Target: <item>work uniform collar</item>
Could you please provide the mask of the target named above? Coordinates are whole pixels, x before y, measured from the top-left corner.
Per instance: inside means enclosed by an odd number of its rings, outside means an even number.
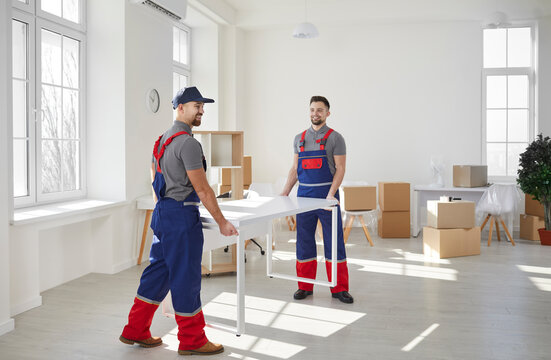
[[[316,135],[321,134],[322,134],[326,133],[329,129],[329,128],[326,123],[320,128],[320,129],[316,131],[313,129],[313,125],[308,129],[309,131],[310,132]]]
[[[192,131],[190,127],[190,126],[183,122],[176,120],[174,120],[173,128],[176,132],[185,131],[192,136]]]

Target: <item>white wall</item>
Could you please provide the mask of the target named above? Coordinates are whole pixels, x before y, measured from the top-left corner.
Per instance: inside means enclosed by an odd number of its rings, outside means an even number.
[[[219,61],[219,28],[216,23],[206,18],[205,17],[192,28],[191,47],[191,64],[192,72],[190,85],[197,86],[203,96],[214,99],[216,103],[210,103],[205,105],[204,110],[205,111],[200,129],[196,130],[219,130],[219,119],[225,115],[220,113],[220,104],[224,102],[220,95],[219,88],[219,78],[220,74]],[[188,15],[193,16],[196,11],[189,8]]]
[[[551,95],[551,16],[547,16],[539,20],[538,33],[539,31],[539,57],[538,61],[539,67],[539,72],[538,76],[539,80],[539,132],[542,132],[546,136],[551,136],[551,103],[549,99]]]
[[[11,131],[7,120],[11,118],[11,51],[0,51],[0,169],[4,169],[0,174],[0,218],[0,335],[1,335],[14,329],[14,321],[10,317],[10,287],[9,268],[10,262],[8,222],[10,209],[9,205],[11,198],[9,189],[10,185],[9,175],[12,173],[4,170],[10,167],[11,162],[8,157],[11,153],[8,148]],[[7,49],[11,47],[11,2],[3,1],[0,4],[0,49]]]
[[[171,101],[173,97],[172,91],[172,25],[168,18],[160,15],[143,5],[136,6],[125,1],[126,7],[125,46],[125,112],[125,170],[127,179],[126,184],[126,198],[130,200],[150,192],[151,187],[150,168],[153,145],[157,138],[173,124],[173,113]],[[145,103],[146,93],[151,88],[157,89],[160,95],[160,110],[155,114],[147,110]]]
[[[430,155],[442,155],[447,165],[445,177],[448,186],[451,182],[451,165],[456,164],[478,164],[481,160],[480,91],[481,47],[481,31],[479,23],[461,22],[435,22],[421,24],[411,23],[335,25],[319,26],[320,38],[308,40],[292,39],[290,27],[246,32],[243,51],[245,84],[242,102],[245,134],[245,151],[253,156],[253,181],[273,182],[279,177],[286,176],[292,160],[292,142],[294,135],[310,126],[308,114],[309,98],[313,95],[324,95],[330,100],[332,113],[328,120],[329,126],[344,134],[347,144],[347,180],[364,180],[374,184],[379,181],[407,181],[417,185],[430,183]]]
[[[100,0],[88,1],[87,14],[87,146],[87,189],[89,197],[98,199],[117,200],[125,199],[126,183],[125,160],[126,151],[125,146],[125,41],[125,1]]]

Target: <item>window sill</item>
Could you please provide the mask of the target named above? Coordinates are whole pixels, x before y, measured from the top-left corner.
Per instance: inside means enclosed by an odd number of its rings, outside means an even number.
[[[14,218],[10,223],[15,226],[60,219],[72,216],[93,213],[93,212],[130,204],[130,201],[111,201],[88,199],[81,199],[81,200],[59,203],[33,207],[18,209],[14,210]]]

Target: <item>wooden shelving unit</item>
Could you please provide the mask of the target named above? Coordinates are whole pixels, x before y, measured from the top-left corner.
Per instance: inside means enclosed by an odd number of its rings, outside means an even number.
[[[197,139],[202,144],[203,150],[207,163],[207,177],[210,183],[210,170],[213,168],[231,168],[231,181],[232,199],[237,200],[243,198],[243,131],[193,131]],[[202,265],[202,274],[209,274],[233,272],[237,271],[236,246],[234,243],[231,248],[232,259],[230,263],[226,263],[210,264],[210,268]]]

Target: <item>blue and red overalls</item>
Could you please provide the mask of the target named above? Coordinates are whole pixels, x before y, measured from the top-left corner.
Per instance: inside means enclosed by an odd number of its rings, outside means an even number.
[[[151,337],[149,329],[155,311],[170,289],[178,328],[179,350],[196,350],[208,342],[204,330],[205,322],[200,301],[201,277],[201,264],[203,244],[203,234],[198,207],[200,199],[194,190],[184,201],[177,201],[171,198],[165,197],[166,185],[160,166],[160,161],[166,148],[176,136],[190,136],[188,132],[183,131],[170,136],[159,149],[162,136],[156,141],[153,153],[156,164],[156,170],[153,187],[158,200],[153,213],[151,224],[154,234],[150,255],[150,265],[144,270],[133,306],[129,315],[129,322],[124,328],[122,336],[129,339],[142,340]],[[203,159],[204,169],[206,164]]]
[[[317,265],[317,256],[315,234],[318,218],[322,224],[327,277],[331,282],[331,240],[332,212],[322,209],[312,211],[296,215],[297,226],[297,233],[296,254],[297,258],[296,269],[298,276],[312,279],[316,279]],[[320,145],[320,150],[304,151],[304,147],[306,131],[303,132],[299,143],[300,149],[298,156],[298,167],[297,172],[299,184],[297,196],[301,197],[326,198],[331,187],[333,179],[329,166],[325,146],[327,139],[334,130],[329,129],[322,139],[317,140]],[[337,206],[337,217],[338,221],[337,230],[337,285],[331,288],[332,293],[348,291],[348,272],[344,242],[340,206]],[[298,282],[299,289],[307,291],[313,291],[313,284]],[[339,195],[337,191],[334,196],[339,200]]]

